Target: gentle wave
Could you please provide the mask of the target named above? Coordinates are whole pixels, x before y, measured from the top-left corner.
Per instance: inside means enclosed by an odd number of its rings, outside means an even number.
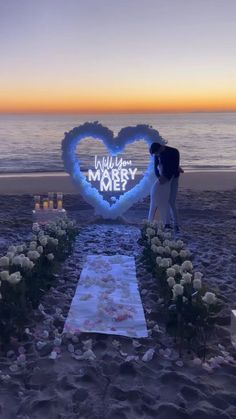
[[[168,140],[169,145],[179,148],[181,155],[181,164],[184,169],[197,171],[204,170],[222,170],[229,171],[236,170],[235,148],[236,128],[236,113],[196,113],[191,114],[119,115],[8,115],[0,115],[0,173],[6,173],[59,172],[64,171],[63,163],[61,157],[61,143],[65,132],[85,122],[98,120],[111,129],[117,134],[120,129],[126,126],[141,124],[147,124],[152,126],[160,132],[161,136]],[[85,141],[78,146],[82,170],[87,170],[94,162],[94,154],[103,155],[106,151],[99,141]],[[149,157],[147,145],[140,143],[138,147],[128,146],[123,156],[133,161],[140,171],[145,170]]]

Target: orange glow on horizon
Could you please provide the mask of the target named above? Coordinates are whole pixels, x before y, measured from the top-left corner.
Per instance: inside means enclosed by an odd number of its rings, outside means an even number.
[[[236,111],[236,95],[215,94],[209,95],[186,94],[175,96],[171,94],[155,96],[130,95],[126,98],[116,94],[110,96],[108,95],[94,97],[93,95],[78,95],[79,99],[74,95],[63,96],[59,97],[58,93],[49,97],[35,93],[34,97],[22,93],[22,95],[17,93],[12,100],[12,96],[2,95],[0,101],[0,113],[80,113],[84,114],[89,113],[169,113],[192,112],[232,112]]]
[[[193,83],[187,80],[177,80],[169,77],[168,83],[153,83],[139,84],[135,81],[129,80],[123,83],[119,83],[115,84],[109,80],[104,81],[100,84],[96,81],[93,85],[89,84],[82,85],[80,82],[76,87],[73,81],[59,84],[47,81],[42,81],[37,85],[34,83],[16,83],[2,89],[0,100],[0,113],[156,113],[195,112],[215,112],[236,111],[236,87],[232,89],[232,85],[225,83],[219,84],[215,82],[200,81]]]

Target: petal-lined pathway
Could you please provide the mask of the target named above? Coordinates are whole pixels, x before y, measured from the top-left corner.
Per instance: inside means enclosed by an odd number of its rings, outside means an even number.
[[[107,255],[89,255],[81,273],[80,278],[70,309],[64,328],[64,332],[90,332],[121,335],[131,337],[147,337],[148,335],[145,318],[137,282],[134,257],[123,255],[105,256]]]

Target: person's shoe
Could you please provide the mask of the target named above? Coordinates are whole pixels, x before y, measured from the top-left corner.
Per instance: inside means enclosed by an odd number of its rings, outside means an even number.
[[[169,224],[165,224],[164,229],[171,229],[173,227]]]

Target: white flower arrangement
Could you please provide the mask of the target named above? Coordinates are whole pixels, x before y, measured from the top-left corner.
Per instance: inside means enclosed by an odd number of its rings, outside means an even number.
[[[31,241],[29,246],[29,250],[33,251],[36,250],[37,246],[37,241]]]
[[[49,281],[53,280],[54,260],[58,259],[59,261],[66,257],[77,232],[76,225],[65,218],[62,224],[61,220],[56,221],[54,230],[50,232],[47,224],[42,227],[34,224],[30,242],[21,244],[16,246],[9,246],[7,253],[0,258],[0,284],[1,288],[0,299],[2,298],[0,303],[2,320],[7,326],[6,335],[9,335],[18,324],[18,320],[17,313],[22,309],[22,313],[27,312],[33,306],[37,306],[40,294],[39,289],[45,289]],[[61,230],[63,233],[60,238],[56,233]],[[15,289],[20,291],[15,293]],[[20,294],[22,298],[18,298]]]
[[[12,254],[15,254],[17,250],[16,246],[11,245],[10,247],[9,245],[8,252],[14,253]]]
[[[43,254],[43,246],[38,246],[36,250],[37,250],[37,251],[40,255]]]
[[[16,252],[18,253],[22,253],[24,250],[24,246],[23,245],[20,245],[16,246]]]
[[[27,256],[30,260],[34,262],[38,260],[40,257],[40,252],[39,254],[36,250],[32,251],[30,251],[32,250],[28,251]]]
[[[179,254],[181,258],[182,259],[186,259],[188,256],[188,252],[187,251],[182,249],[183,250],[180,250]]]
[[[206,292],[204,296],[203,295],[202,300],[208,305],[215,304],[217,300],[216,297],[216,295],[214,293],[210,292]]]
[[[167,269],[166,272],[167,276],[170,277],[175,277],[176,273],[176,272],[173,266],[172,267]]]
[[[33,223],[32,230],[33,232],[38,233],[40,231],[40,227],[38,223]]]
[[[48,241],[47,237],[45,236],[41,236],[39,239],[39,241],[41,245],[41,246],[45,247],[47,245]]]
[[[60,237],[65,236],[66,235],[66,231],[62,229],[58,229],[57,231],[57,235]]]
[[[159,266],[163,268],[168,268],[170,267],[172,263],[171,259],[167,258],[162,258],[161,262],[160,262]]]
[[[156,233],[154,229],[149,227],[146,229],[146,234],[148,237],[155,236]]]
[[[7,280],[9,283],[14,285],[19,283],[22,279],[21,273],[18,271],[16,272],[15,272],[9,275],[8,279]]]
[[[157,253],[158,253],[158,247],[154,244],[152,244],[151,247],[152,252]]]
[[[15,265],[22,266],[22,257],[18,255],[16,256],[14,256],[12,260],[12,264]]]
[[[202,287],[202,282],[200,278],[194,278],[193,281],[193,288],[196,290],[200,290]]]
[[[8,256],[9,262],[10,264],[12,259],[15,255],[15,253],[14,252],[10,252],[8,251],[6,255],[7,258]]]
[[[174,277],[171,276],[167,278],[167,282],[169,286],[169,287],[173,288],[176,284],[176,282]]]
[[[164,238],[167,239],[171,239],[171,233],[169,232],[164,232],[163,235]]]
[[[194,273],[194,279],[198,279],[201,280],[203,276],[204,275],[200,272],[198,271]]]
[[[192,262],[188,260],[187,260],[183,262],[181,266],[181,268],[183,272],[192,272],[193,268]]]
[[[165,250],[165,254],[170,255],[171,255],[171,250],[169,246],[165,246],[164,248]]]
[[[155,236],[155,238],[154,236],[151,240],[151,244],[158,246],[161,245],[161,242],[159,238]]]
[[[181,240],[177,240],[176,243],[176,244],[180,250],[181,249],[184,247],[184,242]]]
[[[36,265],[27,257],[23,257],[25,258],[22,258],[22,268],[30,270],[34,268],[33,267]]]
[[[2,281],[8,281],[9,275],[9,271],[3,271],[1,272],[0,273],[0,277]]]
[[[172,266],[172,267],[175,271],[176,273],[180,273],[181,268],[180,265],[176,264],[175,264],[173,265]]]
[[[179,254],[176,250],[172,250],[171,252],[171,256],[174,260],[175,259],[179,256]]]
[[[182,275],[182,279],[184,280],[186,284],[191,284],[192,280],[192,275],[189,273],[183,273]]]
[[[173,297],[175,298],[179,296],[182,296],[184,292],[184,287],[180,284],[175,284],[173,287]]]
[[[4,256],[0,258],[0,267],[8,267],[10,262],[10,261],[9,257],[5,256]]]
[[[162,261],[162,257],[161,256],[157,256],[159,257],[156,257],[156,264],[159,265],[160,265],[161,261]]]
[[[190,251],[186,248],[184,242],[181,240],[174,241],[169,239],[162,230],[158,229],[156,234],[159,241],[156,247],[157,242],[156,237],[152,242],[146,234],[144,229],[142,236],[144,242],[146,240],[146,246],[150,251],[150,256],[147,260],[151,262],[151,266],[154,274],[159,282],[161,291],[163,288],[163,300],[167,305],[169,314],[167,317],[171,323],[172,327],[176,327],[176,336],[179,334],[180,343],[183,339],[191,339],[195,336],[199,337],[201,342],[202,337],[202,333],[208,333],[209,328],[214,324],[214,319],[210,317],[215,310],[214,306],[217,302],[217,298],[215,294],[211,292],[204,292],[202,285],[202,280],[203,274],[198,271],[194,272],[193,264],[190,259],[192,255]],[[185,330],[186,336],[185,338],[180,330]],[[191,331],[187,326],[191,323]],[[170,257],[166,257],[170,251]],[[145,251],[145,255],[149,253]],[[155,257],[157,252],[159,255]]]
[[[165,252],[165,248],[162,246],[157,246],[156,251],[158,254],[163,255]]]

